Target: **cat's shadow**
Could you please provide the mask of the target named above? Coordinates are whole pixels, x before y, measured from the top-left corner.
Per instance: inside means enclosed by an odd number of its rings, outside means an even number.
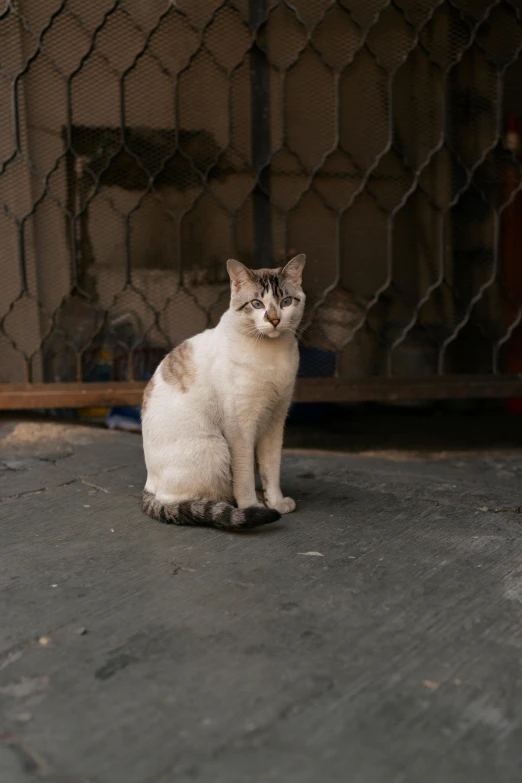
[[[266,525],[262,525],[255,528],[239,530],[216,530],[217,533],[222,533],[224,532],[229,533],[235,536],[265,536],[283,532],[286,526],[283,520],[278,520],[277,522]]]

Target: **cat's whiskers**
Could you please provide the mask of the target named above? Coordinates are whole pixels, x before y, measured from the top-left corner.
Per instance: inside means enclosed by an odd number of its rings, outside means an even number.
[[[306,340],[302,336],[304,329],[300,329],[299,327],[286,326],[281,329],[282,332],[291,333],[296,339],[302,343],[307,347],[310,347]]]
[[[255,344],[265,337],[265,335],[259,331],[256,327],[250,327],[242,333],[248,338],[252,340],[254,344]]]
[[[307,342],[303,336],[303,333],[307,330],[304,328],[298,328],[300,327],[296,328],[294,333],[298,340],[299,341],[306,347],[310,347],[309,343]]]

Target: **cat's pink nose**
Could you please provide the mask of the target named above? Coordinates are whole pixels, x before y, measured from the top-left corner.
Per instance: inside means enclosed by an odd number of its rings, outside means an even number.
[[[280,322],[280,319],[278,318],[273,318],[275,319],[271,319],[270,322],[274,325],[272,326],[277,327]]]

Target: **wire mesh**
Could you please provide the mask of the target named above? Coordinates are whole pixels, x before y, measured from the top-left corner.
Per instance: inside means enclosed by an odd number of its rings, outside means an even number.
[[[522,2],[515,0],[93,0],[3,0],[0,13],[0,384],[147,380],[166,351],[190,335],[216,324],[229,301],[224,260],[234,256],[253,266],[277,266],[297,251],[308,255],[304,286],[309,294],[300,375],[341,379],[447,377],[467,373],[471,397],[474,377],[522,372],[522,185],[519,140],[522,98]]]

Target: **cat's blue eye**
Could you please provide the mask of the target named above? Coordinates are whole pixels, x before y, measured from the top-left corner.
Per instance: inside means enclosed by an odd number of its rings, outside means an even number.
[[[258,299],[254,299],[251,303],[254,308],[256,309],[260,309],[264,307],[263,303],[259,300]]]
[[[292,297],[285,297],[281,302],[281,307],[286,307],[291,305],[292,303]]]

